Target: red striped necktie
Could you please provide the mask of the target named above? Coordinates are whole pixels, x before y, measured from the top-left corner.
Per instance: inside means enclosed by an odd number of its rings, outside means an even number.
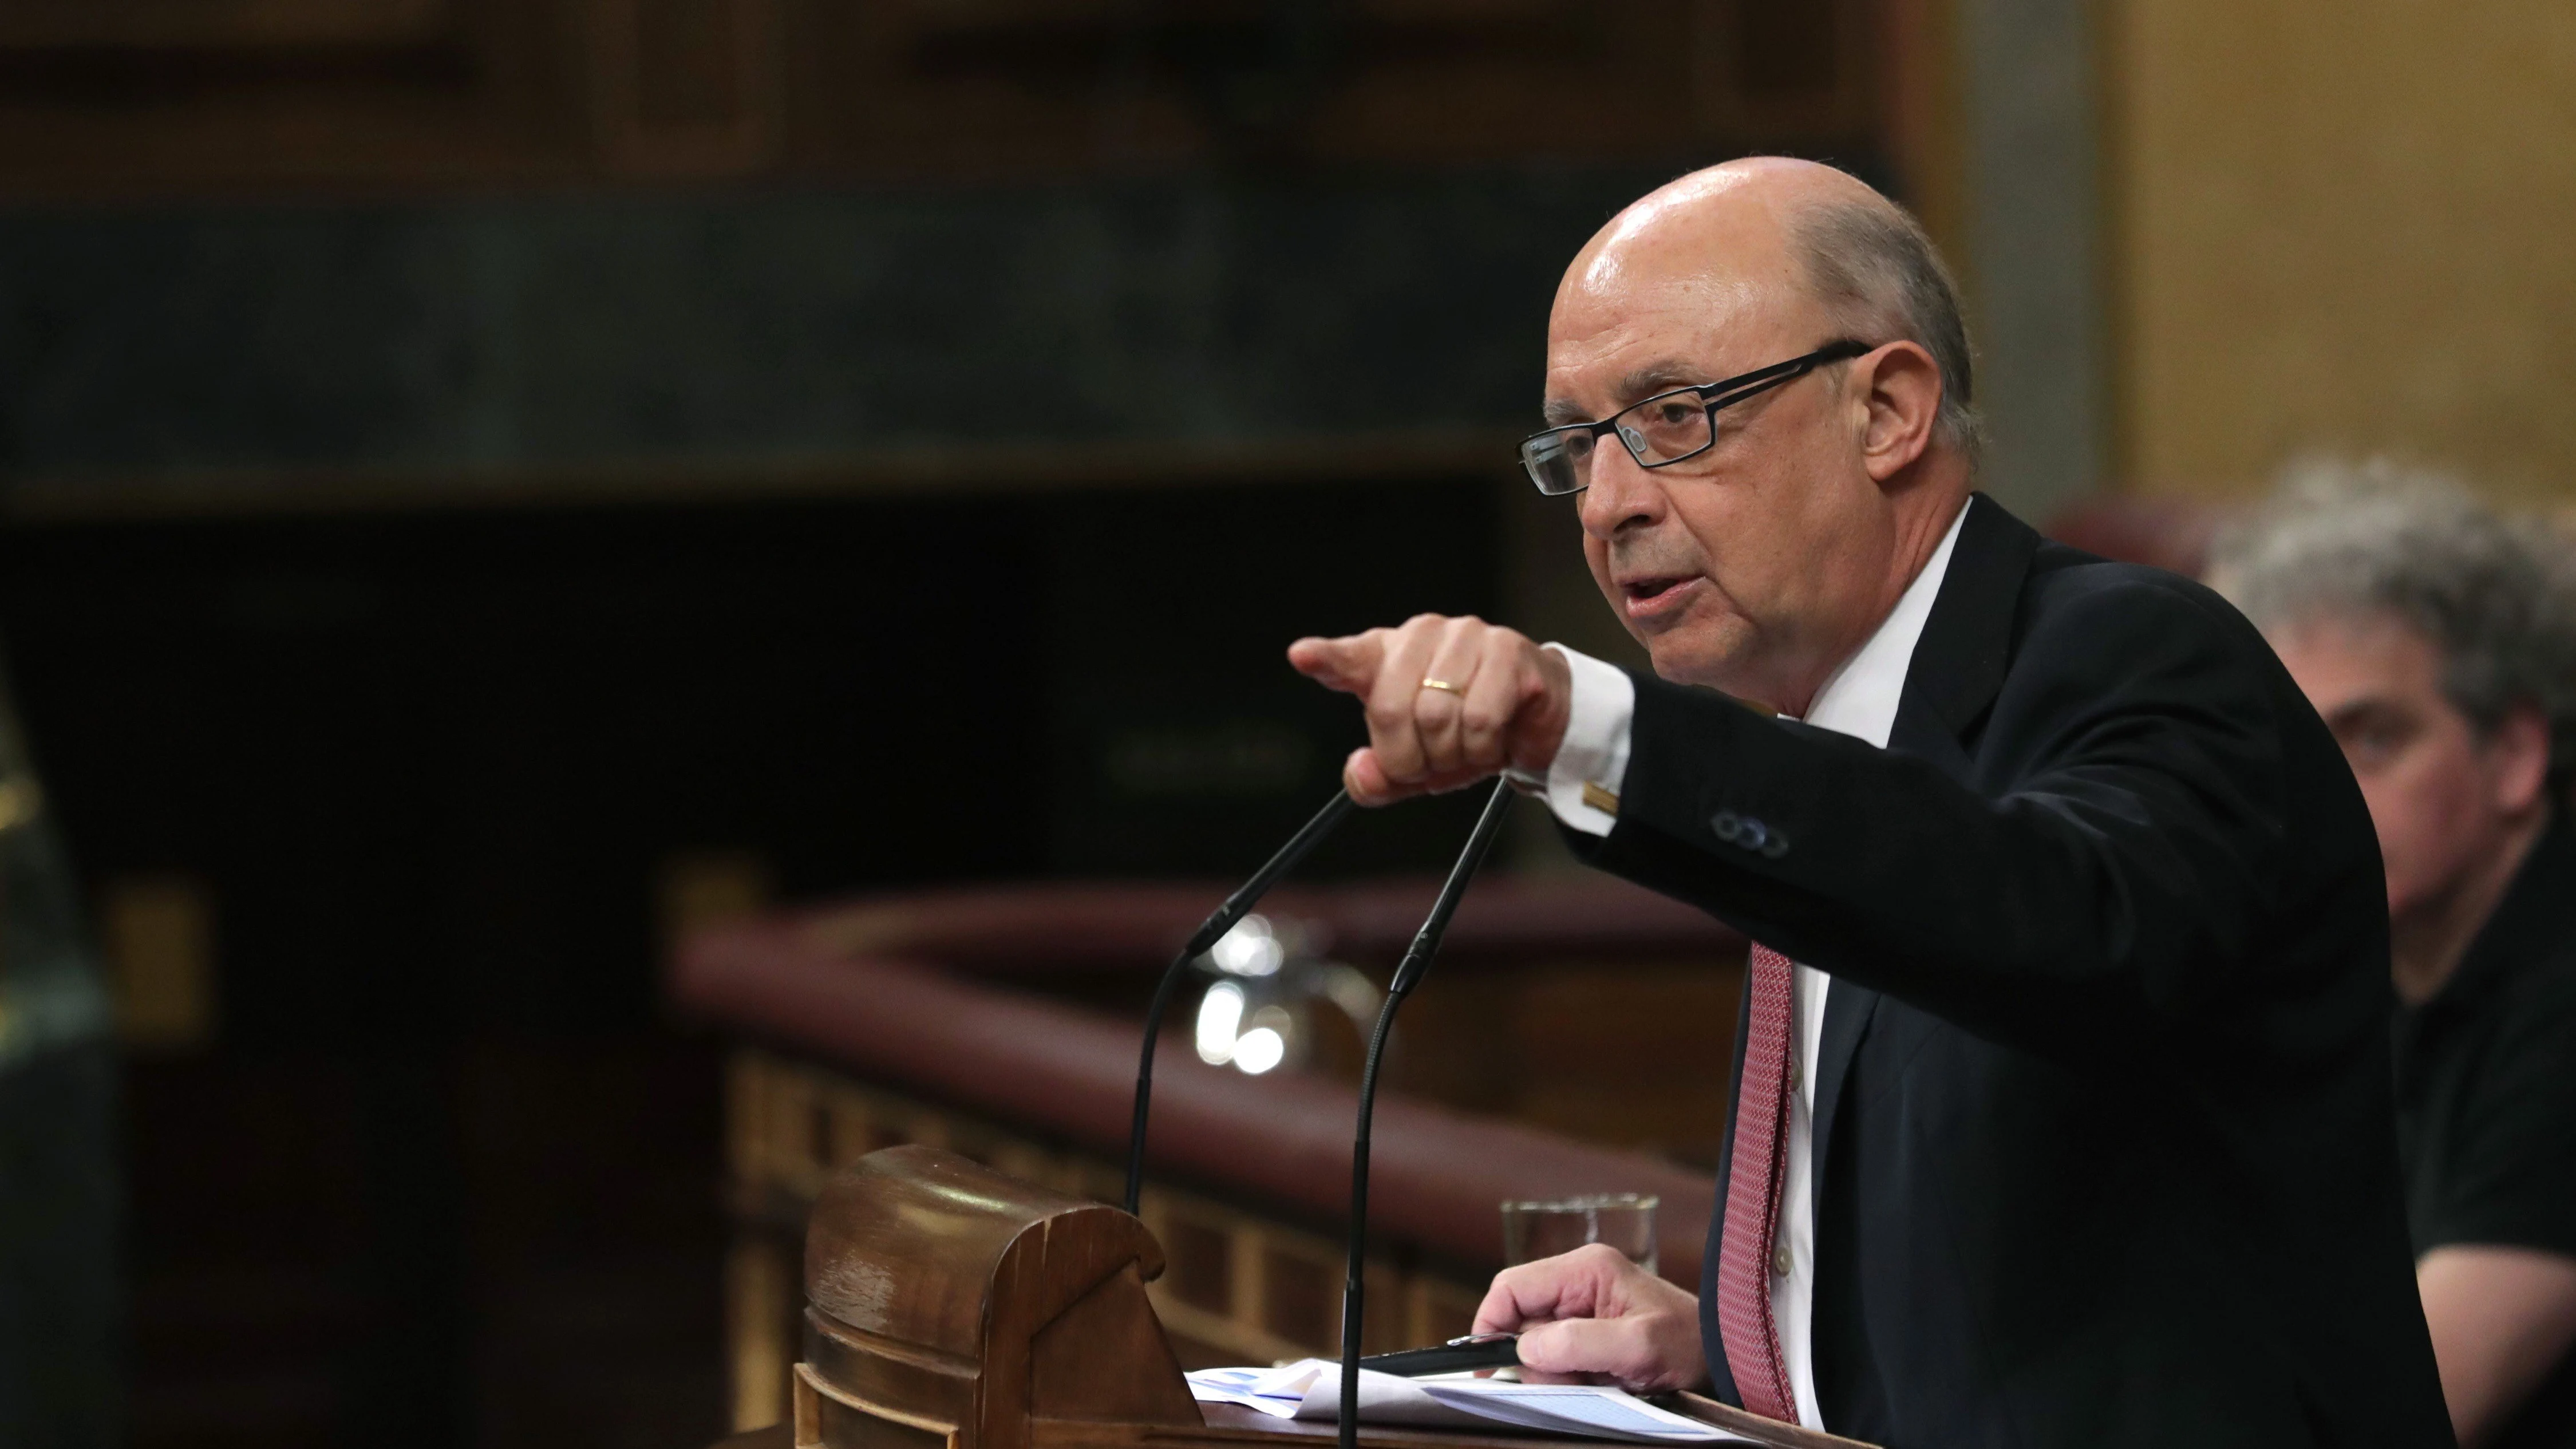
[[[1735,1109],[1717,1289],[1722,1348],[1745,1409],[1785,1423],[1798,1423],[1796,1403],[1781,1351],[1771,1292],[1775,1255],[1786,1256],[1778,1244],[1792,1061],[1792,962],[1758,943],[1750,951],[1750,993],[1746,1051]]]

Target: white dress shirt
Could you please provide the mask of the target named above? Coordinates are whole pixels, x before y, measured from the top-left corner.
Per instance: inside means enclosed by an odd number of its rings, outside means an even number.
[[[1813,1145],[1811,1139],[1816,1073],[1808,1067],[1819,1055],[1830,975],[1802,964],[1795,968],[1792,993],[1793,1078],[1777,1249],[1786,1253],[1789,1268],[1772,1280],[1772,1304],[1783,1359],[1804,1427],[1823,1429],[1814,1383],[1811,1335],[1814,1275]],[[1614,666],[1553,644],[1571,666],[1573,689],[1566,739],[1548,773],[1546,794],[1551,810],[1569,829],[1608,835],[1616,816],[1600,805],[1599,794],[1619,795],[1630,753],[1635,688],[1629,676]],[[1964,506],[1931,557],[1872,636],[1829,677],[1811,704],[1804,722],[1886,747],[1918,639],[1943,580],[1966,513]]]

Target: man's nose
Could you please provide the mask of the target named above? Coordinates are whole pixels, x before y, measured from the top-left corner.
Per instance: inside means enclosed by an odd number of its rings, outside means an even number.
[[[1613,438],[1604,438],[1592,454],[1587,488],[1581,496],[1580,515],[1586,534],[1605,540],[1630,527],[1658,522],[1667,504],[1660,479],[1639,465],[1631,454]]]

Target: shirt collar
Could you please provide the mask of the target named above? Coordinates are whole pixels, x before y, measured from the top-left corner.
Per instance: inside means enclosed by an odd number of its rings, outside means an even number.
[[[1969,510],[1964,504],[1934,551],[1873,635],[1831,675],[1816,696],[1805,717],[1805,723],[1865,740],[1884,749],[1891,734],[1914,652],[1942,583]]]

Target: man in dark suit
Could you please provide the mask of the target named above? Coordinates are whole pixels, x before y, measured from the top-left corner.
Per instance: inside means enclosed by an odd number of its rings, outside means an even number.
[[[1578,255],[1558,294],[1549,334],[1546,430],[1523,445],[1533,481],[1577,503],[1594,576],[1655,663],[1644,678],[1473,619],[1432,618],[1290,649],[1297,668],[1366,700],[1370,740],[1344,771],[1357,798],[1380,803],[1508,772],[1547,803],[1589,861],[1709,909],[1756,940],[1734,1063],[1736,1111],[1699,1299],[1595,1249],[1505,1272],[1477,1326],[1518,1330],[1533,1372],[1601,1374],[1642,1390],[1698,1382],[1760,1414],[1892,1445],[2445,1445],[2450,1436],[2411,1271],[2390,1119],[2386,911],[2369,819],[2336,745],[2250,625],[2194,583],[2052,547],[1971,487],[1977,436],[1956,296],[1919,227],[1876,193],[1828,167],[1757,159],[1690,175],[1631,206]]]

